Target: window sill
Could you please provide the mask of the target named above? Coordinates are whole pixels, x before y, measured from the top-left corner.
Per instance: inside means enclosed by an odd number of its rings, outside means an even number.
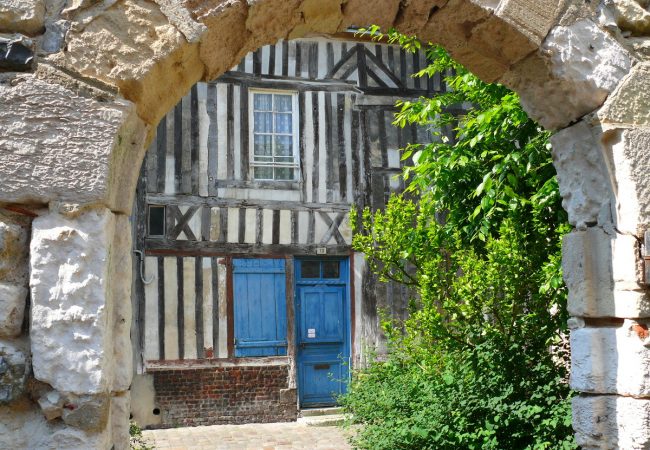
[[[187,370],[228,367],[248,367],[271,366],[278,366],[289,365],[289,356],[273,356],[271,357],[253,357],[231,358],[209,359],[175,360],[149,360],[145,362],[145,372],[151,372],[171,370]]]
[[[259,189],[275,189],[298,190],[301,188],[301,182],[299,181],[253,180],[218,180],[215,184],[217,188],[236,188]]]

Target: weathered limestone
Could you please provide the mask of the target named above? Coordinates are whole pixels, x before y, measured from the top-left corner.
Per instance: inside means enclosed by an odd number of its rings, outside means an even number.
[[[24,286],[0,282],[0,337],[15,337],[20,335],[24,317],[24,313],[28,291]]]
[[[299,12],[303,22],[296,25],[291,32],[288,38],[303,36],[307,33],[317,31],[323,33],[335,33],[338,29],[343,17],[342,12],[342,6],[343,0],[334,1],[325,3],[318,0],[305,0],[300,3],[299,8]]]
[[[61,394],[56,391],[51,391],[43,395],[38,399],[38,403],[45,416],[48,421],[55,419],[63,415],[63,407],[65,403],[65,399]]]
[[[650,154],[648,150],[650,146],[650,128],[615,128],[604,133],[601,142],[608,160],[611,161],[613,184],[616,194],[616,218],[617,228],[620,232],[643,236],[643,232],[650,226],[650,186],[647,182],[647,177],[650,170]]]
[[[200,57],[205,65],[204,79],[211,80],[232,67],[246,53],[245,45],[249,38],[250,33],[246,27],[246,21],[248,9],[246,2],[239,0],[231,0],[222,2],[189,2],[188,5],[195,20],[205,25],[208,29],[200,45]]]
[[[121,392],[128,391],[133,379],[133,358],[130,332],[132,321],[131,286],[132,269],[133,265],[132,258],[132,244],[131,225],[127,216],[123,215],[115,215],[114,239],[110,245],[111,252],[109,269],[111,274],[109,290],[110,300],[113,306],[113,317],[109,325],[112,329],[113,337],[113,356],[114,374],[111,388],[111,392]]]
[[[126,219],[104,209],[92,210],[80,211],[76,217],[67,217],[55,211],[34,220],[31,247],[31,290],[32,296],[31,335],[34,375],[37,379],[48,383],[58,390],[81,395],[108,392],[116,379],[114,371],[115,363],[126,364],[130,356],[127,349],[115,349],[113,293],[129,293],[130,279],[114,277],[110,269],[124,256],[121,246],[114,247],[116,230],[123,233],[126,227],[117,223]],[[123,345],[127,324],[119,323],[117,344]],[[130,382],[124,374],[119,374],[120,386]],[[116,361],[115,352],[125,356]],[[57,266],[56,272],[49,269]],[[128,299],[120,299],[126,304]]]
[[[203,65],[199,57],[199,43],[189,42],[182,31],[175,27],[155,3],[132,0],[114,2],[99,14],[93,15],[84,10],[79,13],[70,12],[71,27],[66,37],[67,51],[49,57],[55,63],[60,63],[84,76],[97,79],[119,88],[122,95],[136,104],[139,117],[149,124],[155,124],[195,82],[203,77]],[[182,29],[195,40],[198,25],[192,24]],[[178,11],[172,18],[180,16]]]
[[[553,28],[544,42],[539,52],[532,54],[515,66],[499,80],[518,92],[521,97],[522,104],[528,113],[545,127],[554,130],[565,126],[600,106],[630,69],[632,60],[625,50],[613,39],[589,20],[582,20],[569,26],[561,26]]]
[[[92,396],[79,396],[69,395],[66,400],[62,413],[62,419],[69,426],[89,432],[99,432],[105,429],[109,419],[109,414],[111,402],[107,394]]]
[[[131,401],[130,394],[128,391],[111,397],[111,408],[110,406],[111,416],[110,418],[111,422],[112,440],[115,450],[128,450],[131,448],[129,444],[130,434],[130,425],[129,421],[130,413],[130,405]]]
[[[572,402],[573,424],[576,437],[576,442],[582,449],[611,449],[615,448],[628,449],[646,449],[650,444],[650,400],[610,395],[604,396],[576,396]]]
[[[639,257],[639,244],[634,236],[617,234],[613,231],[610,235],[600,228],[593,227],[583,231],[574,231],[563,237],[563,266],[564,278],[569,290],[567,307],[571,315],[581,317],[614,317],[629,318],[650,317],[650,298],[642,285],[643,275]]]
[[[419,35],[424,40],[440,44],[446,48],[452,56],[461,61],[473,72],[486,81],[494,81],[506,72],[510,62],[500,55],[495,55],[493,51],[485,46],[491,43],[481,42],[479,49],[473,46],[482,38],[478,33],[474,34],[475,29],[488,20],[492,15],[492,11],[472,2],[461,0],[450,0],[444,7],[434,12]],[[513,49],[518,49],[522,42],[517,41],[512,44]],[[503,43],[502,37],[497,32],[496,41]],[[533,48],[526,46],[530,52]],[[512,31],[516,35],[517,31]]]
[[[27,287],[28,275],[28,239],[29,223],[28,218],[7,212],[0,212],[0,338],[10,338],[17,337],[21,334],[28,293]]]
[[[378,25],[383,29],[388,29],[395,21],[400,5],[400,0],[377,0],[372,2],[372,8],[368,8],[368,3],[364,0],[347,0],[343,5],[344,18],[342,23],[341,30],[345,30],[348,26],[366,27],[373,24]]]
[[[132,188],[137,178],[140,163],[134,164],[130,158],[143,153],[142,147],[145,137],[146,129],[136,115],[133,105],[123,100],[101,103],[95,99],[82,96],[59,85],[47,83],[29,74],[0,80],[0,96],[3,100],[3,106],[0,110],[0,121],[3,125],[3,132],[0,136],[0,153],[4,162],[0,167],[0,202],[44,204],[54,200],[81,203],[102,203],[114,210],[129,212],[134,194]],[[27,117],[29,121],[16,121],[15,117]],[[63,116],[67,122],[60,121]]]
[[[615,92],[597,113],[599,119],[602,123],[613,124],[622,124],[644,126],[650,125],[650,93],[647,88],[650,81],[650,64],[644,63],[635,66],[629,74],[622,81],[622,82]]]
[[[571,388],[584,393],[611,394],[617,394],[638,397],[650,397],[650,339],[647,325],[641,324],[627,319],[622,327],[588,327],[571,330],[571,360],[572,364],[571,379]]]
[[[0,212],[0,282],[5,282],[17,285],[26,285],[28,274],[28,242],[29,222],[23,217],[21,218],[16,215],[12,215],[7,212]]]
[[[18,32],[31,35],[41,32],[44,24],[45,4],[44,0],[4,0],[0,5],[0,33],[9,33]]]
[[[29,371],[29,354],[24,341],[14,341],[0,340],[0,405],[6,404],[15,401],[23,394]]]
[[[604,159],[591,127],[584,122],[580,122],[553,135],[551,141],[553,148],[553,160],[557,175],[563,207],[568,212],[570,224],[581,230],[590,225],[598,224],[602,225],[611,223],[611,210],[613,201]]]
[[[248,8],[248,12],[246,20],[246,28],[249,32],[249,40],[246,45],[248,49],[254,49],[266,44],[272,43],[288,35],[288,31],[298,25],[302,22],[299,10],[300,0],[247,0]],[[259,32],[262,28],[265,32]]]
[[[630,32],[634,36],[647,36],[650,32],[650,13],[646,8],[647,3],[641,0],[613,0],[606,3],[607,9],[611,14],[612,18],[616,24],[621,30]]]
[[[526,0],[522,1],[504,0],[498,4],[495,14],[513,25],[520,31],[526,35],[530,41],[538,45],[543,41],[553,24],[559,12],[560,2],[549,0]]]

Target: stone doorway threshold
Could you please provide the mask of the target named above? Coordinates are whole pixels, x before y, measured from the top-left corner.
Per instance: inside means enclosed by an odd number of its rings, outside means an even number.
[[[322,427],[329,426],[337,426],[342,424],[345,418],[342,411],[342,408],[338,407],[326,407],[324,408],[316,408],[300,409],[298,416],[297,423],[309,426],[318,426]]]

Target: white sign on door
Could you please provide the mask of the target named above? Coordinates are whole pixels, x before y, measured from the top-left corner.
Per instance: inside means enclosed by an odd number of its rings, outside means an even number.
[[[308,329],[308,338],[315,338],[316,336],[316,330],[314,329]]]

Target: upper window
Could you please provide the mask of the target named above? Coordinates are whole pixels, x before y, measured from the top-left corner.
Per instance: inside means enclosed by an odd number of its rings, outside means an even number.
[[[297,94],[293,92],[275,91],[251,91],[250,102],[252,126],[250,127],[252,138],[252,154],[251,163],[253,180],[276,180],[293,181],[298,179],[299,173],[299,168],[297,100]]]

